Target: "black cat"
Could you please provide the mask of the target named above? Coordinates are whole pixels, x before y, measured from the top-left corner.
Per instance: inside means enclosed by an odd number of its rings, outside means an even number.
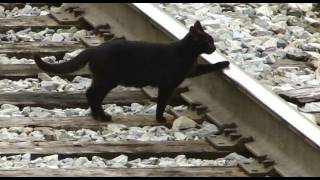
[[[192,77],[196,76],[224,68],[230,66],[228,61],[221,62],[214,64],[197,64],[197,58],[202,53],[210,54],[215,51],[214,41],[211,36],[205,33],[199,21],[197,21],[190,29],[187,35],[181,40],[167,44],[162,44],[132,41],[122,40],[116,40],[108,42],[96,47],[89,48],[83,51],[77,56],[71,60],[60,64],[50,64],[42,61],[39,55],[34,56],[37,65],[44,71],[56,73],[67,73],[72,72],[83,67],[88,63],[92,76],[93,81],[86,93],[87,99],[91,109],[91,113],[94,119],[98,120],[111,121],[111,116],[104,113],[101,105],[104,98],[110,91],[118,85],[139,87],[143,87],[148,85],[158,87],[158,98],[156,114],[156,118],[158,122],[164,122],[167,120],[162,116],[169,98],[177,86],[187,77]]]

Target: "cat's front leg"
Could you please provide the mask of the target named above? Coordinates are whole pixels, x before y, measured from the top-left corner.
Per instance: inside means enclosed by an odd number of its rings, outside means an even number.
[[[156,113],[156,119],[159,123],[163,123],[166,122],[166,118],[163,115],[165,109],[169,99],[173,92],[175,88],[167,87],[159,87],[158,92],[158,99]]]
[[[194,77],[202,75],[207,73],[211,73],[209,72],[220,70],[229,66],[230,62],[228,61],[221,61],[223,62],[219,62],[214,64],[197,64],[195,68],[187,77]]]

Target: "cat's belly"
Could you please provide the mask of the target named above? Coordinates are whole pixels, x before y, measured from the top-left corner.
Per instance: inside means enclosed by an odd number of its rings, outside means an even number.
[[[154,80],[137,79],[133,80],[132,79],[128,80],[121,80],[119,84],[125,86],[135,87],[140,88],[147,86],[159,87],[157,86],[159,86],[159,82]]]
[[[178,77],[162,75],[151,76],[153,75],[139,77],[132,75],[134,76],[127,77],[123,77],[118,83],[124,86],[128,86],[140,88],[147,86],[159,87],[160,86],[176,86],[181,83],[184,79],[183,77]]]

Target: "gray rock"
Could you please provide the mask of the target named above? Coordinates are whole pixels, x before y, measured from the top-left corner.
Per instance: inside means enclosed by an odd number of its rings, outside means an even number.
[[[237,31],[233,32],[233,40],[240,40],[244,38],[244,34],[241,33]]]
[[[26,133],[27,135],[31,133],[33,130],[33,128],[29,127],[25,127],[22,133]]]
[[[108,125],[107,129],[112,131],[115,132],[121,132],[122,129],[126,129],[128,127],[126,125],[122,124],[118,124],[112,123],[114,124],[108,124]]]
[[[21,156],[21,160],[24,161],[30,161],[31,159],[31,154],[29,153],[25,153],[25,154]]]
[[[2,6],[0,6],[0,16],[2,17],[6,15],[4,15],[5,13],[5,8]]]
[[[254,23],[261,27],[261,28],[268,29],[269,29],[271,25],[270,26],[271,21],[268,17],[264,16],[260,17],[258,17],[254,19]]]
[[[132,103],[131,106],[131,111],[133,111],[135,113],[142,111],[144,108],[145,107],[137,103]]]
[[[276,23],[270,25],[270,30],[277,34],[282,33],[280,34],[284,34],[286,32],[287,26],[287,22],[285,21],[280,21]]]
[[[275,59],[278,60],[285,58],[287,53],[282,49],[274,49],[276,50],[270,49],[272,50],[265,51],[261,54],[263,58],[264,57],[271,55],[274,56]],[[268,61],[270,61],[266,59],[266,63]]]
[[[47,11],[41,11],[40,14],[40,16],[47,16],[45,15],[51,14]]]
[[[140,165],[141,163],[141,158],[138,158],[134,160],[128,162],[129,165],[136,167]]]
[[[26,4],[24,8],[20,10],[19,14],[22,15],[30,15],[32,12],[32,6],[31,6],[27,4],[27,6]]]
[[[160,167],[175,167],[176,165],[176,161],[174,159],[168,158],[160,158],[160,161],[158,165]]]
[[[0,56],[0,64],[10,64],[10,60],[11,61],[8,57],[4,56]]]
[[[287,55],[288,58],[291,59],[300,61],[304,61],[308,59],[306,59],[308,56],[308,54],[301,50],[302,49],[291,47],[286,47],[284,50],[286,51]]]
[[[38,73],[38,78],[42,80],[43,81],[52,81],[51,77],[46,73]]]
[[[145,108],[144,113],[149,114],[155,114],[156,112],[157,104],[153,104],[155,105],[151,105],[150,107]]]
[[[227,48],[230,53],[242,52],[242,48],[243,49],[241,45],[241,42],[237,41],[229,40],[226,41]]]
[[[17,106],[10,104],[2,104],[1,107],[2,110],[7,109],[12,109],[16,111],[19,111],[19,108]]]
[[[179,166],[190,166],[187,161],[187,159],[185,155],[179,155],[175,157],[176,165]]]
[[[320,43],[308,43],[307,45],[313,49],[310,51],[315,51],[320,52]]]
[[[249,159],[236,153],[231,153],[229,154],[225,157],[224,158],[228,161],[230,161],[228,162],[233,164],[231,165],[236,165],[240,163],[248,162],[252,162],[254,160],[250,158]]]
[[[299,17],[303,16],[303,11],[301,11],[301,9],[296,8],[292,8],[287,11],[287,15]]]
[[[32,37],[30,35],[26,34],[18,34],[16,35],[19,40],[26,41],[26,42],[30,41],[34,41]]]
[[[182,116],[178,118],[174,121],[171,129],[177,131],[181,130],[182,129],[186,129],[196,127],[197,123],[191,119],[185,116]]]
[[[149,165],[157,165],[159,163],[159,159],[155,157],[151,157],[147,159],[143,159],[141,162],[142,164]]]
[[[233,35],[233,32],[230,31],[223,28],[222,28],[220,29],[219,29],[215,32],[214,33],[210,33],[210,35],[212,35],[215,41],[215,42],[227,40],[225,39],[232,39]]]
[[[117,156],[117,157],[112,159],[111,161],[115,163],[117,163],[123,165],[127,164],[128,160],[128,156],[124,155],[119,155],[121,156]]]
[[[75,57],[81,52],[85,49],[79,49],[72,52],[68,53],[67,52],[63,58],[63,60],[67,60],[67,61]]]
[[[93,156],[92,159],[92,163],[94,163],[98,166],[96,167],[105,167],[103,168],[107,167],[103,158],[97,156]]]
[[[236,12],[247,15],[254,15],[256,13],[255,10],[251,9],[253,8],[245,7],[239,7],[237,6],[234,8],[235,12]]]
[[[147,132],[147,131],[139,127],[129,127],[128,132],[128,134],[133,136],[138,137],[142,136],[143,134]]]
[[[107,113],[111,115],[122,114],[124,113],[124,111],[122,107],[118,106],[115,104],[111,104],[109,105],[103,106],[105,113]]]
[[[56,33],[54,35],[53,33],[52,40],[54,42],[62,42],[64,40],[64,36],[60,34]]]
[[[320,25],[320,21],[317,19],[312,18],[308,17],[304,17],[304,21],[313,26],[316,27]]]
[[[205,121],[204,121],[201,126],[202,126],[201,129],[195,130],[196,131],[192,132],[192,136],[196,136],[200,138],[203,137],[210,135],[218,134],[219,130],[214,124],[209,123]]]
[[[309,56],[310,60],[309,58],[309,61],[313,66],[317,68],[320,67],[320,60],[319,62],[320,58],[320,54],[316,52],[314,52],[306,51],[306,52]]]
[[[263,36],[270,36],[274,34],[272,31],[264,30],[256,30],[250,33],[252,36],[258,36],[256,37]]]
[[[56,161],[57,163],[58,159],[58,155],[56,154],[52,155],[43,157],[43,162]]]
[[[268,49],[274,49],[278,46],[277,45],[278,40],[275,38],[270,38],[270,39],[263,43],[264,48],[265,50]]]
[[[60,84],[54,81],[41,81],[40,85],[43,90],[51,92],[52,91],[56,90],[59,86]]]
[[[67,30],[67,33],[69,33],[73,34],[77,32],[78,30],[75,26],[71,26],[73,27],[69,27],[71,28]]]
[[[300,48],[305,51],[317,51],[317,48],[314,46],[310,45],[310,43],[306,44],[305,43],[301,44]]]
[[[161,136],[152,136],[150,137],[150,141],[166,141],[173,140],[173,138],[172,138],[168,135],[163,135]]]
[[[29,117],[33,117],[44,118],[52,116],[51,115],[51,113],[47,112],[31,112],[27,115],[29,115]]]
[[[206,19],[208,20],[201,21],[201,25],[204,26],[210,26],[212,28],[217,29],[221,27],[221,25],[220,27],[221,21],[218,19],[212,20],[214,19]]]
[[[47,28],[45,28],[45,29],[37,33],[40,34],[38,35],[45,37],[46,34],[52,34],[56,31],[55,30]]]
[[[74,38],[79,41],[81,37],[82,38],[87,36],[87,31],[85,30],[81,30],[79,31],[78,31],[73,34],[73,38]]]
[[[202,162],[202,160],[200,159],[192,159],[194,158],[187,160],[194,166],[201,166]]]
[[[30,163],[35,164],[43,162],[43,161],[42,157],[39,157],[35,159],[30,161]]]
[[[187,136],[181,132],[174,132],[174,134],[175,140],[179,140],[177,141],[182,140],[186,140]]]
[[[78,168],[85,166],[83,165],[89,163],[89,161],[87,157],[80,157],[78,158],[74,161],[72,165],[75,167],[79,167]]]
[[[294,3],[297,7],[298,8],[302,11],[305,12],[311,11],[313,7],[313,4],[311,3]]]
[[[59,33],[64,37],[64,41],[71,41],[73,37],[73,34],[71,33]]]
[[[43,57],[42,60],[49,63],[56,63],[56,59],[55,56],[45,56],[47,57]]]
[[[312,113],[319,112],[320,112],[320,102],[313,102],[309,103],[306,103],[304,107],[298,109],[304,112]]]
[[[154,126],[156,127],[152,127],[149,129],[148,130],[149,133],[152,133],[156,136],[162,136],[167,135],[166,131],[170,130],[166,127],[164,126]]]
[[[153,136],[154,138],[154,136],[148,133],[144,134],[143,135],[136,140],[140,141],[150,141]]]
[[[9,132],[22,133],[24,129],[24,127],[11,127],[8,129],[8,133]]]
[[[278,39],[277,43],[277,47],[280,48],[285,48],[288,44],[288,43],[285,39],[281,38],[279,39]]]
[[[9,161],[3,161],[1,162],[0,160],[0,168],[4,168],[5,169],[11,168],[13,166],[13,162]]]
[[[269,54],[266,58],[266,63],[269,64],[274,64],[276,61],[275,57],[273,56],[275,55]]]
[[[273,14],[274,13],[272,7],[271,9],[269,5],[263,5],[261,6],[260,7],[256,9],[256,13],[258,14],[262,14],[262,15],[271,17]]]
[[[45,138],[43,134],[39,131],[34,131],[29,134],[35,139],[40,140],[44,140]]]

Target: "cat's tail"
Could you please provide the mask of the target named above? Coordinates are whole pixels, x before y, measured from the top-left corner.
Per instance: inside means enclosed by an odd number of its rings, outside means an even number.
[[[55,64],[51,64],[43,61],[39,55],[34,55],[33,57],[38,67],[43,70],[47,72],[56,73],[70,73],[75,71],[85,66],[89,59],[84,51],[72,59],[68,61],[61,63]]]

